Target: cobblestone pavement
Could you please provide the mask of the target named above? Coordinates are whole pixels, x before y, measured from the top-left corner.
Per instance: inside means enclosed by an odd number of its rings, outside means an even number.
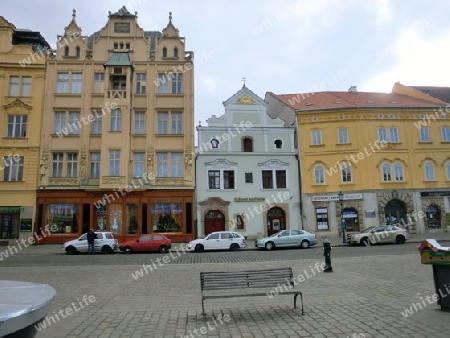
[[[58,293],[49,317],[78,303],[84,295],[93,295],[96,300],[66,318],[57,319],[36,336],[50,338],[77,337],[152,337],[157,338],[180,337],[323,337],[449,337],[450,328],[449,313],[442,312],[434,301],[430,304],[424,300],[426,296],[432,296],[434,290],[431,265],[421,265],[419,252],[403,254],[337,258],[332,260],[334,273],[316,273],[315,263],[322,263],[324,259],[294,259],[287,261],[270,262],[193,264],[169,264],[143,269],[142,265],[91,265],[88,260],[106,257],[84,256],[84,263],[65,266],[52,266],[50,257],[47,266],[0,266],[1,278],[51,284]],[[205,301],[207,317],[204,322],[201,311],[199,272],[272,268],[291,265],[299,281],[301,275],[305,280],[296,287],[304,293],[305,315],[294,309],[292,296],[231,298]],[[412,311],[406,319],[401,313],[407,309]]]

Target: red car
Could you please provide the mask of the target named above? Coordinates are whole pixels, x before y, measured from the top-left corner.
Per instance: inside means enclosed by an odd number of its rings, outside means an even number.
[[[148,235],[144,235],[139,238],[135,240],[126,241],[120,244],[119,247],[120,251],[127,253],[138,252],[147,252],[154,251],[162,253],[167,253],[171,247],[171,240],[162,234],[150,234]]]

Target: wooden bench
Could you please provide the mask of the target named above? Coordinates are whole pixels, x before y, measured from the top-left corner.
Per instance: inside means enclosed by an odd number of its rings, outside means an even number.
[[[271,298],[280,295],[294,294],[294,309],[296,309],[296,301],[299,294],[301,298],[301,307],[302,315],[304,314],[303,307],[303,301],[302,292],[297,290],[293,290],[294,286],[292,267],[287,268],[281,268],[262,270],[238,271],[216,272],[200,272],[202,305],[202,313],[204,320],[206,316],[204,309],[204,302],[206,299],[239,297],[264,296]],[[231,293],[224,294],[224,293],[211,294],[207,291],[231,290],[258,289],[263,289],[269,290],[267,292]]]

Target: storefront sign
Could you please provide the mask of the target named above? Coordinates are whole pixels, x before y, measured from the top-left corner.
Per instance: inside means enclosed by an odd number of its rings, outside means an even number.
[[[376,216],[375,210],[366,210],[365,213],[365,217],[368,218],[375,218]]]
[[[23,206],[3,206],[1,207],[0,208],[0,213],[17,213],[25,211]]]
[[[236,202],[264,202],[266,199],[263,197],[235,197],[234,200]]]
[[[325,195],[313,196],[312,199],[313,202],[326,201],[339,201],[338,193],[334,195]],[[362,197],[364,196],[360,193],[355,193],[353,194],[344,194],[343,196],[343,200],[356,200],[364,198]]]
[[[446,197],[450,196],[450,191],[441,191],[439,192],[421,192],[420,195],[422,197]]]
[[[20,230],[20,232],[31,232],[32,230],[32,219],[21,219]]]

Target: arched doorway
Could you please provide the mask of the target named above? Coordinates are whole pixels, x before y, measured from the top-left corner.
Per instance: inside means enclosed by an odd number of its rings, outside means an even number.
[[[359,232],[360,230],[358,219],[358,215],[356,209],[352,208],[344,208],[342,212],[342,216],[345,222],[347,231],[354,231]]]
[[[397,199],[393,199],[388,202],[385,207],[385,220],[387,225],[393,225],[398,224],[406,226],[408,222],[407,220],[406,211],[406,204],[402,201]]]
[[[284,210],[278,207],[272,207],[267,213],[267,232],[268,236],[269,236],[281,230],[285,230],[286,228],[286,218]]]
[[[225,217],[223,213],[218,210],[211,210],[206,213],[204,221],[205,227],[205,235],[209,234],[216,231],[224,231],[225,229]]]
[[[440,228],[441,223],[440,208],[436,205],[432,205],[427,206],[426,213],[427,218],[426,220],[426,224],[427,228],[431,229]]]

